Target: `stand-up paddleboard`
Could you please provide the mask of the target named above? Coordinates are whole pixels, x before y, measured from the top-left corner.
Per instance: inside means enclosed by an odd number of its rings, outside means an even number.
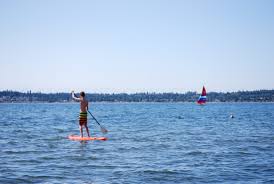
[[[105,137],[83,137],[76,135],[70,135],[69,134],[68,139],[72,140],[81,141],[98,140],[105,141],[108,139]]]

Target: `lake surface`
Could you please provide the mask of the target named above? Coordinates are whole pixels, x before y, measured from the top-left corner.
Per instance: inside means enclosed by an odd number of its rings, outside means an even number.
[[[210,103],[205,106],[200,106],[190,103],[96,103],[90,104],[90,108],[95,117],[109,130],[107,141],[93,141],[83,142],[67,140],[67,136],[71,134],[79,134],[78,121],[79,104],[0,104],[0,183],[92,183],[96,184],[119,183],[139,184],[144,183],[154,184],[165,183],[274,183],[274,103]],[[102,136],[100,129],[89,115],[89,126],[92,136]],[[232,112],[236,118],[229,118]]]

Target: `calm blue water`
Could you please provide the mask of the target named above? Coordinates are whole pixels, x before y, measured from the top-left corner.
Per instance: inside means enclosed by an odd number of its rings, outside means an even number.
[[[100,141],[84,142],[71,141],[66,138],[69,134],[79,134],[77,118],[79,109],[78,104],[0,104],[0,183],[103,183],[147,183],[151,184],[166,183],[274,183],[274,104],[245,103],[233,104],[212,103],[204,106],[188,103],[137,103],[133,104],[123,103],[95,103],[90,107],[97,118],[110,132],[106,136],[110,139],[104,142]],[[100,130],[90,118],[89,125],[92,135],[101,136]],[[229,118],[230,113],[235,115],[234,119]]]

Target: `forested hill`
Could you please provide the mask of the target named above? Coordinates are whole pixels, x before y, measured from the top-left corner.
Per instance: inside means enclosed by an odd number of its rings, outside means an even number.
[[[140,93],[128,94],[124,93],[110,94],[99,94],[95,93],[87,94],[88,100],[94,102],[156,102],[194,102],[199,98],[199,94],[195,92],[188,92],[186,93]],[[259,90],[257,91],[244,91],[225,93],[215,92],[211,92],[207,94],[208,102],[274,102],[274,90]],[[70,93],[31,93],[31,91],[25,93],[21,92],[6,90],[8,91],[0,91],[0,102],[71,102],[71,97]]]

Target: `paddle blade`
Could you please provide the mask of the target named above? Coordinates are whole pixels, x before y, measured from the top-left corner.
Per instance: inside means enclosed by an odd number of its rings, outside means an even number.
[[[105,134],[109,131],[105,128],[101,126],[101,132]]]

